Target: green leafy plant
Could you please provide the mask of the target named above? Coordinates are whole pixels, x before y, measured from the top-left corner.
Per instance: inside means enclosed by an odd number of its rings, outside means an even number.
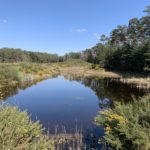
[[[6,107],[0,106],[0,149],[3,150],[9,150],[13,149],[18,150],[50,150],[54,149],[54,145],[53,140],[50,140],[47,136],[42,134],[43,130],[41,125],[37,122],[33,123],[27,113],[28,112],[20,112],[17,107],[4,106]]]
[[[150,95],[142,97],[138,100],[135,100],[134,102],[126,104],[117,103],[114,109],[104,110],[106,111],[101,111],[100,113],[95,119],[96,124],[104,126],[105,132],[106,130],[104,138],[106,139],[107,143],[111,145],[111,147],[112,147],[119,150],[119,149],[142,150],[146,150],[150,149]]]

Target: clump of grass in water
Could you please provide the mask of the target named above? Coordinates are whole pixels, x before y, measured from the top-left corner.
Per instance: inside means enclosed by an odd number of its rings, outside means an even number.
[[[54,140],[55,149],[58,150],[56,149],[61,150],[72,149],[76,149],[81,150],[84,145],[82,141],[82,133],[78,133],[70,134],[65,133],[63,134],[58,134],[49,136]]]
[[[65,126],[61,125],[62,126],[55,125],[54,134],[49,134],[49,131],[47,134],[51,140],[52,139],[54,142],[55,150],[76,150],[74,149],[82,150],[85,146],[85,144],[83,142],[83,137],[82,130],[79,130],[76,125],[75,132],[76,133],[67,133],[66,128]]]

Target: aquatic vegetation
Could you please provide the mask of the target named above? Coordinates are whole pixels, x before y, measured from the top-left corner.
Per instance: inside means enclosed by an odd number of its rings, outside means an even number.
[[[29,115],[28,117],[27,112],[21,112],[15,107],[5,106],[7,107],[1,106],[0,107],[0,149],[3,150],[13,149],[17,150],[30,149],[37,149],[50,150],[54,149],[54,144],[53,140],[49,139],[47,136],[42,134],[43,130],[41,124],[40,126],[39,122],[35,122],[35,123],[31,121]]]
[[[148,150],[150,147],[150,95],[147,95],[131,103],[125,104],[117,103],[114,109],[105,110],[101,112],[100,113],[95,119],[96,124],[98,125],[102,125],[104,128],[106,132],[104,137],[107,143],[111,145],[112,147],[116,149],[120,149],[143,150]]]

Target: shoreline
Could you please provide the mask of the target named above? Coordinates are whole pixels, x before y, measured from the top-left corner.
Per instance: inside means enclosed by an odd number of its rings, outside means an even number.
[[[133,76],[129,75],[125,76],[123,74],[117,73],[110,71],[106,71],[103,69],[99,70],[89,69],[86,68],[86,69],[82,67],[65,67],[67,68],[63,68],[61,69],[60,67],[60,71],[61,75],[75,75],[83,77],[96,77],[104,79],[105,78],[109,78],[114,82],[120,82],[124,84],[131,84],[140,89],[150,89],[150,76],[146,77],[143,77],[143,75],[139,76]]]
[[[107,71],[102,68],[98,69],[99,70],[93,69],[91,69],[91,64],[86,64],[82,65],[78,64],[77,66],[72,65],[70,66],[63,63],[53,63],[49,64],[38,64],[42,69],[37,72],[33,72],[29,73],[23,72],[20,71],[21,76],[21,80],[19,81],[12,81],[8,80],[0,82],[0,88],[2,88],[4,86],[22,84],[26,82],[36,82],[52,77],[57,75],[68,76],[87,77],[94,77],[103,78],[101,79],[107,78],[111,80],[113,82],[119,82],[123,84],[131,84],[136,87],[140,89],[150,89],[150,76],[143,76],[143,74],[137,74],[139,75],[133,74],[125,74],[111,71]],[[17,64],[10,64],[8,65],[14,66],[19,65],[17,66],[21,65],[19,63]],[[4,82],[5,84],[2,83]]]

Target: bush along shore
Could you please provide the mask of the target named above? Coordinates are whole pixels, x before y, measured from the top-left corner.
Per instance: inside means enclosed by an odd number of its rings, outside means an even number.
[[[76,131],[76,132],[72,134],[68,134],[65,132],[61,133],[63,134],[56,133],[52,135],[48,134],[46,134],[45,129],[43,129],[41,123],[40,125],[39,121],[33,122],[30,118],[26,111],[20,111],[17,107],[13,107],[1,105],[0,108],[0,149],[3,150],[31,150],[56,150],[77,149],[79,150],[87,148],[85,144],[83,144],[82,137],[83,139],[82,134],[80,131]]]
[[[99,115],[95,117],[95,122],[96,124],[104,127],[105,131],[105,135],[103,138],[99,139],[99,143],[105,145],[109,145],[110,149],[125,150],[149,150],[150,146],[150,94],[139,99],[127,104],[116,103],[115,108],[111,109],[100,111]],[[63,149],[61,150],[72,148],[81,150],[86,148],[86,144],[83,141],[83,137],[82,132],[77,132],[74,134],[66,134],[65,132],[62,134],[56,134],[52,135],[46,134],[39,121],[35,122],[32,121],[26,111],[21,112],[17,107],[13,107],[2,105],[0,107],[0,150],[12,149],[21,150],[25,149],[26,150],[30,149],[41,150],[48,150]]]
[[[46,79],[46,78],[54,76],[58,74],[59,73],[57,69],[58,68],[54,68],[50,65],[46,64],[28,63],[16,63],[12,64],[8,63],[1,63],[0,66],[0,87],[8,85],[11,85],[28,81],[38,81],[42,79]]]
[[[114,109],[110,109],[102,111],[99,114],[95,119],[95,121],[97,125],[101,125],[103,126],[105,130],[105,134],[104,138],[107,143],[113,148],[119,150],[149,150],[150,148],[150,95],[147,95],[131,103],[126,104],[116,103]],[[100,142],[104,140],[100,139],[99,142]]]
[[[19,109],[15,107],[5,106],[0,106],[0,149],[3,150],[8,150],[12,149],[19,150],[53,150],[54,148],[54,141],[48,138],[48,136],[44,135],[43,132],[42,126],[38,123],[40,122],[32,122],[27,114],[27,112],[20,112],[20,110]]]

